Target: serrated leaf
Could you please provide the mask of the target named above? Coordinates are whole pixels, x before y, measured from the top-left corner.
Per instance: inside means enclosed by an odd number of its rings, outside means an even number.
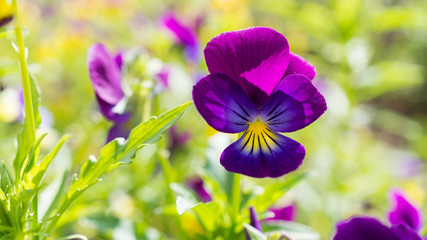
[[[244,225],[245,230],[248,235],[250,239],[251,240],[267,240],[267,237],[257,229],[250,225],[246,223],[242,224]]]
[[[137,150],[146,145],[151,144],[159,140],[164,132],[176,122],[182,115],[191,102],[187,102],[157,117],[153,117],[134,128],[125,142],[123,138],[117,138],[103,147],[97,160],[91,159],[86,162],[79,175],[72,184],[69,192],[69,196],[73,194],[76,191],[86,190],[86,188],[102,179],[109,171],[124,163],[130,163],[135,156]],[[93,170],[88,171],[89,168]]]
[[[39,186],[42,180],[47,169],[59,151],[66,142],[70,139],[70,135],[64,135],[58,142],[55,146],[51,151],[51,152],[44,157],[25,175],[25,179],[24,180],[28,188],[36,186]]]

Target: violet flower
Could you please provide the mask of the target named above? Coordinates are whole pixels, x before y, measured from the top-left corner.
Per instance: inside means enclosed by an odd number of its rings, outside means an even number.
[[[177,125],[174,125],[168,129],[169,141],[168,148],[170,153],[173,154],[176,149],[183,146],[189,141],[191,137],[191,133],[188,131],[179,132],[178,129]]]
[[[208,69],[211,74],[201,79],[193,88],[193,99],[197,109],[210,126],[219,131],[227,133],[239,133],[244,131],[243,136],[224,150],[220,159],[221,164],[229,171],[259,178],[266,177],[279,177],[298,168],[302,162],[306,152],[303,145],[278,133],[280,132],[292,132],[306,127],[322,115],[326,109],[326,103],[324,98],[313,85],[311,81],[315,74],[314,67],[297,55],[290,53],[287,40],[283,35],[272,29],[265,27],[254,27],[248,29],[224,33],[212,39],[207,45],[204,52]]]
[[[391,228],[385,225],[376,219],[371,217],[354,217],[349,220],[341,222],[337,226],[337,232],[333,240],[377,240],[381,239],[388,240],[420,240],[422,239],[417,232],[421,226],[421,212],[415,208],[412,204],[409,203],[399,191],[393,191],[391,195],[393,206],[392,210],[388,213],[388,219],[391,224]]]
[[[250,225],[262,233],[264,233],[263,232],[260,221],[259,220],[257,213],[253,207],[252,206],[249,208],[250,220]],[[245,231],[245,236],[247,240],[251,240],[251,238],[249,234],[245,228],[244,233]]]
[[[174,13],[168,12],[161,20],[161,24],[168,30],[172,33],[175,38],[177,43],[184,46],[184,50],[187,58],[193,62],[198,62],[200,58],[199,53],[200,46],[200,42],[196,32],[194,29],[181,23]]]
[[[265,219],[262,221],[270,222],[279,220],[288,221],[293,221],[296,219],[297,213],[297,209],[295,204],[293,204],[279,208],[270,208],[268,211],[274,214],[272,215],[274,216]]]
[[[186,184],[190,189],[194,191],[201,201],[205,203],[212,201],[212,197],[210,193],[205,188],[203,180],[199,177],[195,177],[188,180]]]
[[[107,141],[108,142],[117,137],[127,137],[130,131],[127,123],[130,118],[130,113],[124,113],[118,109],[118,105],[125,97],[121,84],[122,74],[121,70],[123,63],[121,53],[114,57],[103,44],[97,43],[89,47],[87,62],[89,70],[89,73],[91,80],[101,112],[106,118],[114,123],[108,134]]]

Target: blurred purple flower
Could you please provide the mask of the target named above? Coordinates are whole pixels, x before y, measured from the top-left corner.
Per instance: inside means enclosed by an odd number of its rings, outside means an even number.
[[[196,108],[210,126],[219,131],[229,133],[238,133],[245,131],[241,138],[224,150],[219,160],[226,170],[258,178],[267,177],[279,177],[298,168],[305,155],[305,149],[301,144],[278,133],[281,132],[292,132],[306,127],[322,115],[326,109],[326,103],[324,98],[313,85],[311,81],[315,74],[314,67],[297,55],[290,53],[287,40],[283,35],[272,29],[264,27],[254,27],[248,29],[224,33],[212,39],[207,45],[204,51],[207,66],[211,74],[201,79],[193,88],[193,98]]]
[[[191,133],[189,131],[185,131],[181,133],[179,132],[178,131],[178,127],[175,125],[171,126],[168,131],[169,135],[169,144],[168,148],[171,153],[173,153],[175,149],[181,146],[183,146],[189,141],[191,137]]]
[[[161,24],[168,30],[172,33],[177,43],[184,46],[186,56],[190,61],[195,62],[199,62],[200,58],[199,49],[200,51],[200,41],[195,30],[191,27],[185,25],[177,18],[173,12],[169,12],[163,16],[161,20]]]
[[[416,231],[420,230],[421,226],[421,222],[422,216],[421,211],[416,208],[404,198],[403,194],[398,190],[393,190],[390,197],[390,201],[392,204],[392,208],[388,214],[388,219],[391,224],[405,224]]]
[[[268,222],[280,220],[289,221],[293,221],[296,219],[297,213],[297,209],[295,204],[293,204],[280,208],[270,208],[268,211],[273,213],[274,215],[273,217],[267,218],[263,220]]]
[[[212,201],[212,197],[211,196],[205,188],[203,180],[199,177],[196,177],[189,179],[186,184],[190,189],[194,191],[201,201],[205,203],[208,202]]]
[[[249,209],[250,225],[261,232],[262,234],[263,232],[260,221],[259,220],[256,210],[251,206]],[[244,233],[245,231],[245,236],[247,240],[251,240],[251,238],[249,234],[245,228]]]
[[[0,27],[3,27],[4,26],[13,20],[13,16],[6,16],[1,18],[0,19]]]
[[[89,47],[87,62],[91,80],[101,112],[106,118],[114,123],[113,127],[110,129],[107,140],[108,142],[117,137],[127,137],[130,131],[127,122],[130,117],[130,113],[126,113],[118,112],[117,107],[120,101],[124,99],[125,95],[122,89],[121,83],[122,75],[121,70],[123,62],[121,54],[113,56],[103,44],[97,43]]]
[[[166,89],[169,88],[169,81],[170,69],[168,67],[164,67],[160,70],[161,71],[156,74],[157,80],[160,84],[162,89]]]
[[[419,240],[423,239],[416,233],[419,229],[421,216],[420,211],[407,201],[399,191],[392,191],[391,195],[393,204],[393,209],[389,212],[388,217],[391,224],[391,227],[386,226],[376,219],[371,217],[354,217],[349,220],[341,222],[337,225],[337,232],[333,240],[377,240],[381,239],[388,240]]]

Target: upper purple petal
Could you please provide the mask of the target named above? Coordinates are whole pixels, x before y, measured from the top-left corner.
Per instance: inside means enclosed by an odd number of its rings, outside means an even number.
[[[334,240],[406,240],[405,238],[401,238],[396,235],[391,229],[384,225],[375,218],[367,217],[354,217],[347,221],[342,222],[337,225],[337,232],[333,239]]]
[[[210,74],[202,79],[193,86],[193,100],[198,111],[210,126],[219,131],[229,133],[236,133],[244,131],[247,127],[247,123],[253,119],[256,115],[257,111],[256,107],[237,84],[227,76],[223,74]]]
[[[171,11],[164,16],[161,20],[162,25],[164,26],[172,33],[179,44],[184,44],[187,57],[191,60],[195,61],[199,61],[199,52],[200,48],[199,41],[198,37],[195,31],[190,27],[186,26],[179,21],[175,15]]]
[[[296,219],[297,211],[295,204],[293,204],[280,208],[270,208],[268,211],[273,213],[274,215],[273,217],[267,218],[264,220],[267,221],[283,220],[286,221],[293,221]]]
[[[304,128],[320,117],[326,110],[326,101],[309,79],[305,76],[300,74],[294,74],[286,77],[281,81],[273,93],[269,101],[264,105],[260,111],[260,115],[267,124],[273,131],[282,132],[292,132]]]
[[[285,76],[293,74],[302,74],[304,75],[311,80],[315,77],[316,73],[314,66],[312,65],[307,61],[298,55],[291,52],[290,55],[290,61],[288,66],[286,70]]]
[[[87,61],[91,80],[93,86],[96,93],[98,97],[104,101],[109,104],[115,105],[124,97],[124,93],[121,86],[121,71],[117,64],[115,59],[108,51],[104,45],[98,43],[94,44],[89,48]]]
[[[398,238],[402,240],[422,240],[422,238],[418,235],[416,231],[407,225],[405,224],[396,224],[391,227],[391,229]]]
[[[230,77],[239,84],[244,91],[255,104],[262,105],[283,77],[289,63],[289,46],[286,38],[278,32],[272,29],[265,27],[253,27],[244,30],[228,32],[223,33],[211,40],[207,45],[204,51],[207,66],[210,73],[224,73]]]
[[[300,166],[305,155],[305,149],[301,144],[289,138],[276,133],[267,128],[259,129],[257,130],[250,127],[239,140],[232,144],[224,150],[220,158],[220,163],[224,166],[227,171],[238,173],[257,178],[270,177],[278,177],[295,170]]]
[[[388,218],[391,224],[406,224],[413,229],[417,231],[421,228],[421,212],[410,203],[403,195],[399,190],[395,190],[391,192],[391,196],[392,208],[388,215]]]

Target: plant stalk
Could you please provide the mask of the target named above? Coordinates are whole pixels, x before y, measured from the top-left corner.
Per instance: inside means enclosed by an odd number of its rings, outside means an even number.
[[[21,22],[21,18],[18,9],[18,4],[17,0],[12,0],[12,6],[16,17],[15,24],[15,30],[16,38],[18,49],[19,60],[21,72],[23,91],[24,99],[25,115],[26,123],[25,123],[28,136],[28,141],[31,147],[35,143],[36,139],[36,133],[33,104],[31,93],[31,87],[29,74],[26,56],[25,51],[25,46],[22,31]],[[38,224],[38,194],[36,193],[32,201],[30,211],[33,215],[33,221],[31,221],[30,225],[32,229],[37,228]],[[34,234],[33,239],[37,240],[38,236]],[[38,151],[36,150],[35,155],[36,153],[35,159],[37,160]]]

